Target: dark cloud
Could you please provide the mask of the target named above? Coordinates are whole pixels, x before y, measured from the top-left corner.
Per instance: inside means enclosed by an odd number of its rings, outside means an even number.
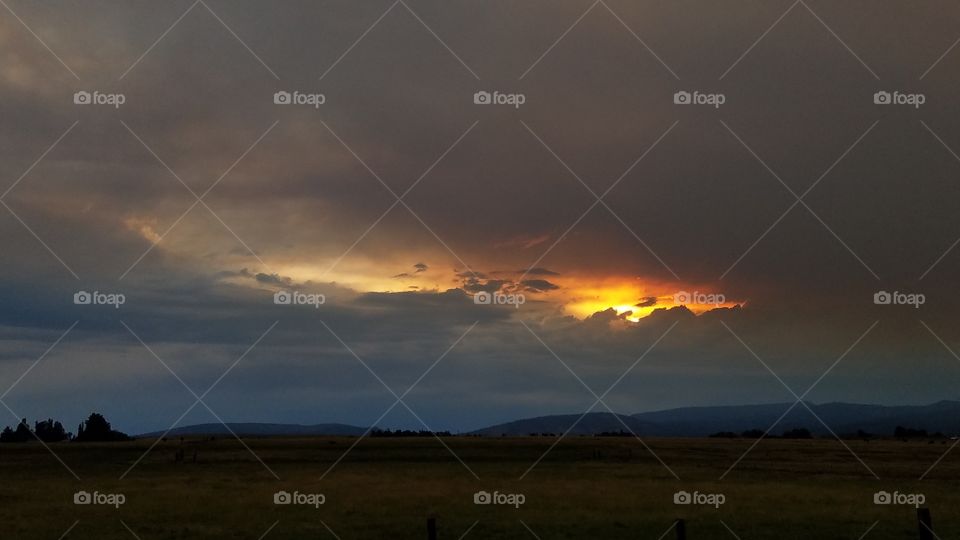
[[[657,304],[657,297],[645,297],[640,300],[634,307],[649,307]]]
[[[117,411],[121,427],[163,428],[182,412],[176,385],[118,321],[133,327],[199,389],[214,379],[276,320],[276,328],[213,394],[227,419],[372,422],[391,399],[320,322],[327,324],[392,384],[404,389],[473,322],[481,323],[424,382],[421,405],[428,420],[455,429],[521,416],[585,410],[590,398],[565,392],[567,375],[517,321],[520,317],[595,387],[611,382],[673,323],[678,325],[610,398],[621,412],[684,405],[772,401],[790,398],[723,325],[724,321],[797,391],[813,382],[875,320],[881,323],[821,384],[811,399],[914,403],[956,396],[949,355],[920,319],[952,346],[957,343],[955,278],[960,260],[952,246],[960,234],[955,152],[960,147],[959,54],[949,54],[922,79],[920,75],[953,44],[960,11],[950,3],[891,4],[874,11],[854,3],[810,6],[877,74],[879,81],[807,10],[793,10],[721,80],[717,80],[784,11],[775,3],[728,4],[609,2],[609,7],[681,77],[677,79],[606,10],[593,10],[522,78],[518,79],[588,7],[578,2],[489,2],[481,9],[431,0],[410,5],[477,75],[479,81],[406,10],[395,10],[319,82],[319,78],[389,5],[300,3],[208,2],[278,76],[279,81],[213,18],[195,9],[121,80],[117,80],[187,7],[172,3],[91,2],[82,18],[71,3],[23,2],[11,5],[80,76],[79,82],[11,16],[0,19],[0,48],[8,52],[0,79],[0,175],[10,211],[0,207],[0,252],[5,254],[0,282],[0,376],[13,382],[75,320],[78,328],[8,398],[19,412],[32,417],[61,416],[79,406]],[[747,301],[744,307],[715,309],[696,317],[687,308],[659,309],[636,324],[611,308],[579,321],[558,305],[531,301],[517,309],[475,305],[469,295],[480,292],[569,290],[561,276],[600,287],[630,279],[656,290],[709,290]],[[121,291],[129,301],[119,310],[86,309],[70,301],[77,290]],[[81,89],[124,92],[128,100],[121,110],[74,106],[70,97]],[[494,87],[529,98],[521,110],[473,106],[473,92]],[[323,109],[275,106],[270,97],[279,89],[326,93]],[[279,286],[326,294],[322,308],[275,305],[271,295]],[[723,109],[673,106],[672,95],[682,89],[725,93]],[[918,110],[872,104],[874,91],[925,92],[928,103]],[[920,310],[873,304],[877,290],[924,292],[929,300]],[[381,278],[404,268],[431,290],[371,293]],[[33,163],[75,120],[80,122],[35,167]],[[212,187],[201,206],[177,178],[199,194]],[[436,282],[427,282],[441,268],[456,268]],[[469,267],[525,270],[473,273]],[[639,299],[638,309],[657,305],[653,296]],[[597,206],[581,180],[605,200]]]
[[[519,283],[521,287],[528,291],[535,292],[545,292],[561,288],[559,286],[543,279],[534,279],[532,280],[523,280]]]

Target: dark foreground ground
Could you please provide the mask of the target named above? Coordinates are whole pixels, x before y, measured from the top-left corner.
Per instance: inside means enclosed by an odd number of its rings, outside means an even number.
[[[924,494],[938,538],[960,538],[960,448],[919,479],[954,441],[846,441],[879,480],[837,440],[764,440],[721,480],[722,476],[754,442],[750,440],[652,439],[647,442],[680,481],[634,438],[574,438],[561,442],[521,480],[520,476],[554,443],[554,438],[488,439],[444,438],[463,464],[434,438],[364,439],[324,477],[325,473],[356,440],[351,438],[245,439],[254,454],[234,439],[167,441],[161,443],[123,479],[119,478],[154,441],[108,444],[54,444],[49,448],[80,477],[79,481],[39,443],[0,445],[0,539],[90,539],[340,539],[426,538],[426,517],[436,515],[439,539],[480,538],[624,538],[674,538],[673,519],[685,518],[689,539],[917,539],[916,509],[906,505],[874,505],[875,491]],[[274,492],[324,493],[325,502],[321,507],[274,504]],[[74,504],[74,492],[122,493],[126,500],[121,507]],[[674,504],[674,492],[722,493],[726,502],[720,507]],[[475,491],[524,494],[523,506],[474,505]],[[184,449],[182,462],[175,459],[180,448]]]

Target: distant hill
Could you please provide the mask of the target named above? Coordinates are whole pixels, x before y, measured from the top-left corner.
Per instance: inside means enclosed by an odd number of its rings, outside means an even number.
[[[830,430],[839,435],[853,434],[859,430],[889,437],[897,426],[955,435],[960,434],[960,401],[942,401],[931,405],[915,406],[890,406],[838,403],[814,404],[806,401],[809,410],[799,403],[791,409],[792,403],[782,403],[735,406],[691,407],[641,413],[619,417],[639,436],[703,437],[722,431],[738,433],[753,429],[766,430],[786,413],[770,434],[778,435],[790,429],[806,429],[819,436],[830,435]],[[554,415],[520,420],[476,430],[471,434],[491,436],[523,436],[535,433],[564,433],[581,415]],[[624,426],[611,413],[592,413],[584,417],[570,433],[574,435],[588,435],[625,430]],[[829,431],[817,418],[830,427]]]
[[[855,434],[859,430],[881,436],[891,436],[897,426],[952,436],[960,435],[960,401],[942,401],[930,405],[914,406],[887,406],[844,403],[806,404],[814,414],[801,404],[783,403],[731,406],[686,407],[627,415],[596,412],[582,416],[578,414],[554,415],[523,419],[475,430],[468,434],[484,436],[527,436],[533,434],[562,434],[573,426],[570,435],[590,435],[631,431],[640,436],[657,437],[703,437],[720,432],[740,433],[750,430],[766,430],[786,413],[770,433],[775,436],[794,429],[806,429],[818,436],[829,436],[830,432],[817,418],[821,419],[837,435]],[[269,423],[227,423],[232,431],[241,436],[362,436],[368,428],[335,423],[308,425]],[[224,436],[231,434],[222,424],[208,423],[174,428],[167,437],[210,435]],[[162,430],[136,436],[142,438],[159,437]]]
[[[664,430],[662,427],[628,415],[615,415],[608,413],[591,413],[581,418],[580,414],[546,416],[515,421],[485,428],[470,433],[474,435],[495,436],[524,436],[532,434],[552,433],[558,435],[564,433],[575,423],[569,435],[589,435],[607,432],[627,431],[626,425],[631,430],[639,435],[655,435]]]
[[[269,423],[227,423],[230,429],[238,435],[247,436],[318,436],[322,435],[335,436],[360,436],[366,432],[367,428],[335,423],[310,425]],[[215,423],[208,423],[177,427],[169,431],[165,436],[170,437],[208,435],[231,435],[229,430],[223,424]],[[151,438],[163,435],[163,430],[137,435],[138,438]]]

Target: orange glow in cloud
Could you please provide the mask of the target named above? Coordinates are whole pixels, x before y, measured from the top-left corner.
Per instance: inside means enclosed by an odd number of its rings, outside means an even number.
[[[581,319],[598,312],[612,308],[620,315],[631,312],[626,319],[635,322],[649,315],[656,309],[677,307],[683,305],[696,314],[722,307],[733,307],[744,302],[733,301],[707,287],[692,285],[685,285],[681,288],[674,284],[644,282],[635,278],[623,277],[621,278],[558,278],[554,280],[562,287],[557,296],[563,296],[563,303],[567,312]]]

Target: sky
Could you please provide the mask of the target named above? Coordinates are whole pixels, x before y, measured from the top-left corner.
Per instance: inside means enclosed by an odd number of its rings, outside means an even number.
[[[323,423],[461,431],[530,416],[610,410],[626,414],[672,407],[797,401],[919,404],[958,398],[960,333],[956,327],[960,183],[960,49],[960,8],[949,2],[752,2],[503,1],[235,2],[8,2],[0,12],[0,398],[9,419],[55,417],[72,427],[91,411],[103,412],[118,428],[135,433],[194,423],[224,421]],[[92,304],[75,303],[80,292],[100,293]],[[276,293],[294,295],[292,304],[275,303]]]

